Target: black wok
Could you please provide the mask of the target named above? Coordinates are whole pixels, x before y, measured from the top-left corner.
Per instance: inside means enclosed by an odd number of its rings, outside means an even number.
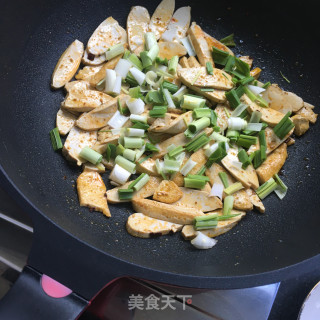
[[[144,5],[152,13],[158,3],[145,0],[130,1],[72,0],[68,1],[56,0],[10,1],[1,1],[0,24],[0,69],[1,106],[0,123],[0,167],[2,182],[33,220],[35,232],[33,246],[28,262],[31,267],[54,278],[72,289],[83,298],[89,299],[113,278],[128,275],[181,286],[203,288],[233,288],[246,287],[278,281],[314,267],[320,262],[320,203],[319,188],[320,174],[319,145],[320,127],[315,125],[289,149],[289,158],[284,167],[283,179],[289,187],[288,194],[282,202],[272,195],[265,200],[266,214],[250,213],[234,230],[218,238],[218,244],[210,251],[197,251],[178,234],[149,240],[133,238],[125,230],[125,222],[131,209],[130,205],[109,205],[113,217],[109,220],[101,214],[79,207],[74,183],[81,169],[67,163],[61,155],[53,152],[48,133],[54,126],[55,115],[64,96],[63,92],[50,90],[50,78],[54,67],[60,55],[75,38],[85,43],[98,24],[111,14],[123,27],[131,5]],[[286,4],[266,2],[259,3],[193,0],[177,1],[176,7],[189,4],[192,8],[192,16],[206,31],[219,39],[234,32],[238,46],[234,52],[253,56],[255,65],[263,68],[262,81],[270,81],[278,83],[285,89],[296,93],[312,104],[318,105],[320,80],[319,81],[320,60],[317,54],[319,39],[316,23],[317,19],[315,6],[304,2]],[[280,71],[292,82],[288,84],[281,76]]]

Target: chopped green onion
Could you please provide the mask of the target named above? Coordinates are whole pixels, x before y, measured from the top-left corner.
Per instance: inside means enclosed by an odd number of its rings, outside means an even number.
[[[228,177],[226,172],[220,171],[222,172],[218,172],[220,173],[218,174],[224,186],[224,188],[228,188],[229,184],[228,181]]]
[[[228,215],[230,214],[232,209],[233,209],[234,197],[230,195],[229,195],[225,197],[223,207],[223,215]]]
[[[239,117],[230,117],[228,120],[228,128],[231,130],[235,130],[237,131],[245,129],[247,125],[247,122],[241,118]]]
[[[95,165],[98,165],[102,160],[103,156],[99,153],[92,149],[86,146],[80,151],[79,156],[84,159]]]
[[[220,40],[220,42],[229,47],[235,47],[236,45],[234,41],[234,35],[233,33]]]
[[[192,122],[188,125],[188,130],[189,128],[190,132],[194,134],[202,130],[210,125],[210,119],[208,117],[205,117],[201,118]]]
[[[50,134],[50,138],[51,140],[52,146],[54,150],[55,151],[59,150],[63,148],[63,145],[60,136],[58,128],[55,128],[51,130],[49,134]]]
[[[275,173],[274,177],[273,177],[277,184],[277,189],[276,187],[275,192],[280,199],[282,200],[285,196],[287,192],[288,188],[280,178],[277,173],[276,175]]]
[[[212,92],[216,90],[212,88],[211,88],[201,88],[200,91],[203,92]]]
[[[215,163],[220,162],[227,154],[227,153],[225,149],[225,142],[221,142],[220,141],[219,146],[210,156],[207,161],[205,165],[208,168],[210,168],[214,162]]]
[[[240,213],[236,214],[225,214],[217,217],[217,220],[220,221],[228,220],[240,215],[242,214]]]
[[[224,70],[229,73],[234,70],[233,69],[235,64],[235,57],[231,55],[230,54],[226,62]],[[235,78],[233,78],[232,81],[236,83],[234,84],[237,84],[238,80]]]
[[[122,145],[122,144],[119,143],[117,147],[116,148],[116,156],[121,155],[123,155],[123,153],[125,149]]]
[[[140,164],[147,160],[153,156],[151,153],[150,155],[149,155],[145,157],[140,159],[138,162]]]
[[[229,102],[231,108],[234,109],[238,107],[241,103],[241,102],[237,93],[235,89],[233,89],[230,91],[225,93],[226,97]]]
[[[96,89],[100,91],[103,91],[105,87],[105,78],[101,80],[100,80],[96,86]]]
[[[251,119],[250,117],[249,123],[259,123],[260,120],[262,116],[262,113],[259,111],[253,111],[252,115],[251,113]]]
[[[262,88],[265,89],[267,89],[271,84],[271,82],[265,82],[267,83],[263,84]]]
[[[212,110],[208,108],[197,108],[193,110],[193,118],[197,119],[201,118],[206,117],[210,118],[211,116]]]
[[[164,87],[162,90],[165,97],[165,99],[167,102],[169,108],[175,109],[176,107],[173,101],[170,93],[168,89],[164,89]]]
[[[120,200],[131,200],[133,196],[133,191],[135,190],[131,189],[118,189],[118,195]]]
[[[142,147],[144,143],[143,139],[134,137],[124,137],[124,147],[127,148],[140,148]]]
[[[280,70],[280,73],[283,79],[288,83],[290,83],[290,80],[286,77],[284,75]]]
[[[168,59],[166,58],[163,59],[159,57],[157,57],[155,61],[156,63],[161,64],[167,66],[168,66]]]
[[[228,129],[227,134],[226,132],[226,137],[233,143],[235,143],[238,139],[240,134],[239,131],[233,130]]]
[[[133,123],[132,128],[147,130],[149,127],[150,126],[146,123],[144,123],[137,121],[138,122],[134,122],[134,125]]]
[[[250,66],[245,62],[238,58],[235,58],[235,71],[234,69],[231,73],[235,75],[241,79],[245,78],[250,76]]]
[[[202,70],[199,70],[195,77],[194,78],[191,82],[191,85],[194,85],[196,81],[197,81],[200,76],[202,72]]]
[[[116,145],[112,144],[108,144],[106,151],[106,157],[107,161],[111,161],[110,160],[115,158],[116,156],[116,147],[117,149]]]
[[[213,66],[211,62],[209,61],[207,62],[206,63],[206,68],[207,72],[209,75],[213,75]]]
[[[194,138],[188,143],[185,146],[186,151],[191,152],[195,152],[201,148],[205,145],[210,141],[209,137],[204,133],[201,133],[203,134],[197,136]]]
[[[133,52],[129,57],[130,58],[127,58],[137,69],[142,70],[143,68],[142,62],[140,60]]]
[[[230,54],[222,50],[215,48],[217,47],[212,47],[212,56],[215,63],[221,65],[226,65],[229,55]]]
[[[251,136],[240,134],[238,139],[236,143],[239,146],[241,146],[245,148],[249,148],[252,145],[257,143],[257,137]]]
[[[120,97],[119,99],[118,97],[117,102],[118,109],[121,115],[126,115],[130,114],[130,112],[128,108],[127,107],[123,107],[121,106]]]
[[[237,117],[239,116],[247,109],[248,105],[240,103],[240,105],[239,105],[235,108],[231,114],[231,117]]]
[[[123,153],[123,157],[133,162],[135,161],[136,157],[136,152],[133,150],[129,149],[125,149]]]
[[[152,32],[146,32],[144,35],[145,41],[145,46],[147,51],[148,49],[148,51],[155,45],[157,45],[157,42],[155,34]]]
[[[206,102],[206,100],[202,98],[199,98],[194,96],[188,95],[184,95],[182,99],[181,106],[182,109],[185,109],[192,110],[196,108],[203,108]]]
[[[255,80],[255,78],[251,76],[244,78],[238,81],[239,84],[244,86],[250,83]]]
[[[154,106],[152,110],[149,111],[149,116],[152,117],[156,118],[161,117],[163,118],[164,117],[166,112],[167,112],[167,107],[165,106]]]
[[[194,161],[190,158],[184,165],[180,170],[180,173],[185,176],[192,170],[197,163],[197,162]]]
[[[177,67],[179,59],[179,57],[178,56],[174,56],[169,60],[168,67],[168,72],[171,74],[175,74],[176,72]]]
[[[154,152],[159,152],[159,149],[155,147],[156,146],[150,143],[148,141],[145,146],[145,151]]]
[[[168,158],[166,159],[165,157],[164,162],[164,167],[163,167],[166,172],[175,172],[179,171],[180,167],[180,161],[169,159]]]
[[[239,182],[237,182],[233,184],[224,189],[224,191],[227,195],[231,195],[236,192],[244,188],[242,184]]]
[[[115,163],[117,164],[124,169],[131,173],[134,173],[136,168],[136,164],[128,160],[122,156],[120,155],[118,155],[115,159]]]
[[[172,94],[174,94],[178,91],[179,87],[173,83],[170,82],[165,80],[166,81],[163,81],[162,85],[163,89],[165,89],[170,90],[168,91]]]
[[[139,85],[135,78],[134,78],[130,72],[127,75],[126,79],[125,77],[126,84],[127,82],[130,86],[135,87]]]
[[[200,216],[195,217],[194,222],[194,224],[201,221],[216,220],[217,220],[217,219],[219,215],[218,213],[215,213],[211,214],[207,214]]]
[[[218,220],[215,220],[211,218],[211,220],[205,221],[200,221],[195,223],[194,228],[197,230],[202,230],[206,229],[215,228],[218,224]]]
[[[174,148],[170,150],[168,154],[170,158],[175,158],[185,150],[184,147],[180,146],[176,147],[174,147]]]
[[[256,191],[257,194],[262,201],[265,198],[276,189],[278,185],[277,184],[273,178],[270,178],[269,180],[259,187]]]
[[[147,55],[152,62],[155,60],[159,53],[159,48],[158,44],[154,44],[156,45],[153,45],[151,49],[149,51]]]
[[[220,132],[220,127],[216,126],[217,122],[217,117],[218,119],[216,112],[211,110],[210,123],[214,130],[215,131]]]
[[[225,137],[222,135],[216,132],[214,132],[208,137],[211,139],[217,142],[228,142],[230,141],[229,138]]]
[[[149,180],[150,178],[148,174],[144,173],[142,173],[139,177],[129,184],[128,189],[134,189],[135,191],[139,191]]]
[[[117,44],[111,47],[105,52],[105,56],[106,60],[110,60],[119,55],[123,53],[124,53],[125,49],[123,44],[119,43],[121,44]]]
[[[251,101],[252,100],[254,102],[258,102],[258,104],[262,107],[268,107],[268,103],[261,97],[259,95],[255,95],[247,86],[243,87],[244,91]]]
[[[241,149],[238,153],[238,157],[240,162],[242,163],[242,168],[245,170],[251,163],[251,162],[247,153],[244,149]]]
[[[195,175],[191,175],[191,174],[187,176],[188,178],[193,179],[198,179],[202,180],[206,182],[209,182],[210,181],[209,177],[201,175],[197,175],[197,174]]]
[[[149,55],[148,56],[148,51],[144,51],[140,53],[140,57],[142,62],[143,69],[146,69],[152,66],[153,62]]]
[[[143,94],[141,93],[141,89],[138,85],[137,87],[134,87],[129,89],[129,93],[130,97],[135,98],[144,98]]]
[[[160,92],[156,91],[149,91],[146,96],[145,98],[145,102],[149,104],[163,104],[164,102],[164,100]]]
[[[206,184],[208,181],[205,179],[202,178],[208,178],[203,176],[197,175],[188,175],[188,176],[184,178],[184,186],[188,188],[201,189],[203,189]]]
[[[281,139],[285,139],[284,138],[290,131],[294,126],[294,125],[290,118],[289,117],[291,114],[291,112],[288,112],[281,120],[273,129],[274,133]]]
[[[196,174],[197,175],[203,175],[205,173],[206,169],[205,165],[204,167],[203,165]]]

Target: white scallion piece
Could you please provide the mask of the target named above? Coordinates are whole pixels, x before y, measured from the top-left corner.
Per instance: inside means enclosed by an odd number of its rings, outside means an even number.
[[[175,109],[176,107],[171,97],[170,93],[168,89],[163,89],[163,92],[165,96],[169,108]]]
[[[140,98],[136,99],[134,98],[130,98],[132,99],[127,100],[126,104],[129,109],[131,114],[136,114],[138,115],[143,113],[144,111],[144,106],[145,106],[144,102]]]
[[[148,51],[155,45],[157,45],[157,41],[154,33],[152,32],[147,32],[144,34],[145,38],[145,46],[147,51]]]
[[[183,85],[182,85],[180,89],[175,93],[174,92],[173,97],[179,97],[181,94],[181,96],[187,93],[187,87]]]
[[[264,124],[260,123],[248,123],[246,127],[246,130],[252,131],[256,131],[258,132],[262,130],[262,125]]]
[[[122,128],[118,128],[116,129],[111,129],[112,134],[115,135],[120,134],[122,130]]]
[[[185,176],[192,170],[197,163],[197,162],[194,161],[190,158],[180,170],[180,173]]]
[[[241,169],[242,167],[242,163],[239,161],[231,161],[231,166],[235,167],[233,168]]]
[[[183,152],[177,156],[176,157],[175,159],[180,163],[180,167],[185,157],[186,154],[187,153]]]
[[[256,95],[258,95],[265,91],[265,89],[260,87],[251,85],[247,85],[248,89]]]
[[[117,110],[110,120],[109,119],[108,125],[114,129],[117,129],[122,128],[123,125],[128,121],[129,117],[127,117],[123,115],[122,116],[118,110]]]
[[[129,69],[130,72],[135,79],[138,83],[140,85],[142,85],[144,83],[146,76],[147,75],[135,67],[133,67]]]
[[[118,76],[117,74],[115,84],[113,89],[113,93],[117,95],[119,95],[121,91],[121,88],[122,78],[119,74]]]
[[[155,163],[158,174],[161,174],[163,172],[164,166],[164,162],[162,160],[156,159],[156,163]]]
[[[228,120],[228,127],[230,130],[234,130],[239,131],[245,129],[247,125],[247,122],[241,118],[237,117],[230,117]]]
[[[131,173],[123,168],[117,164],[116,163],[109,177],[109,179],[121,185],[125,184],[131,175]]]
[[[217,240],[214,239],[207,236],[201,232],[200,233],[198,230],[197,235],[192,241],[191,239],[191,244],[198,249],[209,249],[216,245],[217,241]]]
[[[243,111],[247,109],[248,105],[244,104],[241,104],[235,108],[231,114],[231,117],[236,117],[240,116]]]
[[[219,143],[215,143],[213,144],[208,148],[207,148],[205,152],[205,156],[209,158],[211,154],[217,150],[219,146]]]
[[[278,187],[278,189],[277,187],[274,191],[281,201],[286,195],[287,191],[287,189],[285,190],[282,189]]]
[[[130,120],[133,121],[137,121],[145,123],[147,123],[147,116],[138,115],[134,114],[131,114],[130,116]]]
[[[209,195],[209,197],[214,196],[219,197],[222,201],[224,187],[223,184],[219,183],[214,183],[212,187],[211,191]]]
[[[127,128],[126,132],[126,136],[131,137],[140,137],[144,136],[145,132],[143,129],[131,128]]]
[[[127,74],[128,74],[129,70],[132,66],[132,63],[129,61],[125,59],[120,59],[115,68],[114,71],[123,78],[126,78]]]
[[[172,144],[168,146],[167,149],[167,153],[168,153],[174,149],[176,148],[175,144]]]
[[[136,153],[136,161],[137,161],[141,158],[145,151],[145,145],[144,145],[139,149],[135,149]]]
[[[115,71],[111,69],[107,69],[106,72],[105,83],[105,87],[104,91],[107,93],[112,93],[115,85],[116,79],[116,73]]]
[[[229,142],[225,142],[225,146],[226,152],[228,152],[230,148],[229,144],[227,143]]]
[[[188,55],[191,56],[196,56],[196,53],[191,41],[190,40],[188,36],[186,37],[182,39],[181,38],[181,42],[187,51]]]

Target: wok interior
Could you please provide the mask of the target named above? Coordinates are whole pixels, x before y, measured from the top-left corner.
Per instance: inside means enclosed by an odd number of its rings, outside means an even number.
[[[7,34],[2,40],[7,47],[15,49],[8,51],[3,50],[0,54],[7,72],[0,80],[3,92],[2,113],[0,117],[0,162],[11,179],[30,201],[50,219],[75,236],[110,255],[156,270],[200,276],[226,277],[253,274],[276,270],[304,260],[320,253],[320,217],[318,210],[320,204],[319,189],[319,126],[314,126],[289,149],[289,158],[285,165],[283,179],[290,189],[282,202],[274,194],[265,201],[266,213],[262,215],[257,213],[248,213],[245,219],[229,233],[218,237],[218,244],[210,251],[197,251],[178,234],[149,240],[134,238],[125,231],[125,223],[131,209],[130,205],[110,205],[112,219],[107,219],[101,214],[79,206],[76,193],[75,182],[81,169],[67,163],[61,155],[53,152],[49,138],[49,131],[55,126],[54,119],[64,95],[62,91],[51,91],[50,78],[54,67],[61,54],[75,38],[85,43],[98,24],[111,14],[124,27],[131,5],[143,5],[152,13],[158,3],[144,0],[115,2],[111,1],[46,1],[45,6],[41,1],[33,0],[25,4],[16,0],[10,9],[15,19],[5,18],[2,23],[8,31],[10,26],[15,30],[14,35]],[[192,17],[205,31],[219,39],[233,32],[239,45],[234,52],[253,56],[255,66],[264,67],[262,81],[278,82],[285,90],[294,92],[310,103],[317,104],[319,100],[319,59],[314,58],[317,44],[316,31],[310,28],[312,19],[305,19],[301,6],[294,13],[285,7],[272,7],[270,2],[263,7],[241,4],[228,4],[223,1],[209,2],[197,1],[176,1],[176,7],[187,5],[192,6]],[[279,70],[290,80],[290,84],[284,81]],[[13,22],[25,23],[25,28]]]

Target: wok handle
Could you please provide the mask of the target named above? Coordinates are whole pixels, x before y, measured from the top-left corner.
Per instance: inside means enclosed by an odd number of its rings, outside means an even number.
[[[57,320],[73,320],[77,318],[87,306],[89,302],[71,291],[71,290],[52,279],[28,266],[27,265],[11,289],[0,302],[0,319],[9,320],[13,319],[18,320],[32,320],[36,319]]]

